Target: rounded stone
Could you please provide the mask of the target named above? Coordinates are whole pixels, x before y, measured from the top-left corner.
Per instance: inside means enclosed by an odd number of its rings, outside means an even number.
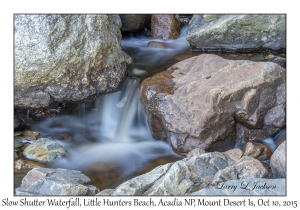
[[[67,157],[67,153],[61,145],[52,140],[45,138],[40,138],[28,146],[26,148],[23,152],[23,154],[26,158],[42,162],[51,162],[55,160],[56,159]]]

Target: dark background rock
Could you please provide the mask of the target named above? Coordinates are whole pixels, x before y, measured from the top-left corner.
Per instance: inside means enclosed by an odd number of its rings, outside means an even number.
[[[30,109],[47,108],[51,103],[79,102],[87,99],[91,99],[99,95],[114,91],[118,89],[127,74],[127,64],[131,62],[129,57],[121,50],[121,34],[120,30],[121,22],[119,15],[46,15],[14,15],[14,41],[14,106],[18,108]]]
[[[274,56],[274,57],[268,60],[271,62],[273,62],[279,65],[284,68],[286,68],[286,59],[282,57],[278,56]]]
[[[187,26],[189,23],[193,15],[191,14],[178,14],[174,16],[180,21],[180,25],[183,26]]]
[[[206,51],[210,50],[215,51],[242,52],[256,52],[267,51],[284,52],[286,48],[286,15],[260,15],[249,14],[247,15],[224,15],[213,20],[206,22],[201,15],[194,15],[189,24],[189,25],[186,37],[193,49]]]
[[[174,16],[176,15],[167,15],[163,14],[163,15],[156,14],[151,16],[151,35],[153,38],[164,39],[176,39],[179,37],[180,33],[180,24],[179,20]]]
[[[121,31],[124,32],[136,32],[140,30],[145,28],[147,24],[149,24],[151,20],[151,15],[149,14],[119,14],[120,18],[121,18],[122,24]]]
[[[22,128],[24,125],[24,121],[16,116],[14,114],[14,131],[16,131],[22,129]]]

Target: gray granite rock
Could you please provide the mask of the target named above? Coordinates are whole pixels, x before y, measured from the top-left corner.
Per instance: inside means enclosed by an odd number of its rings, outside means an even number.
[[[234,14],[230,15],[223,15],[220,17],[205,16],[199,15],[194,15],[189,24],[186,37],[192,48],[207,51],[211,50],[218,51],[231,51],[250,52],[268,50],[278,51],[286,48],[286,15],[282,14],[264,15],[245,14],[237,15]]]
[[[67,153],[62,146],[54,141],[47,138],[40,138],[28,146],[27,146],[23,152],[23,154],[26,158],[42,162],[51,162],[55,160],[56,159],[67,157]]]
[[[96,194],[95,196],[111,196],[111,194],[112,194],[114,190],[112,189],[106,189],[104,190],[103,190]]]
[[[263,166],[261,162],[251,157],[245,156],[236,161],[234,161],[226,155],[219,152],[209,152],[211,153],[197,154],[194,155],[175,162],[160,166],[145,174],[141,175],[123,183],[116,188],[112,194],[113,195],[131,195],[138,196],[142,195],[153,196],[173,196],[188,195],[199,190],[211,187],[218,187],[220,184],[230,180],[236,180],[239,184],[239,180],[250,178],[263,178],[268,175],[267,171]]]
[[[222,15],[216,14],[206,14],[202,16],[205,21],[206,22],[210,22],[220,17]]]
[[[63,196],[74,196],[89,195],[89,196],[97,194],[99,191],[99,189],[92,185],[90,185],[90,179],[79,171],[73,170],[61,169],[39,168],[35,168],[28,172],[28,174],[23,178],[22,183],[20,187],[16,189],[16,195],[31,195],[44,196],[48,195]]]
[[[112,195],[180,195],[184,195],[206,187],[210,184],[214,176],[218,171],[231,165],[235,162],[221,153],[216,152],[214,153],[206,153],[201,155],[197,155],[172,163],[160,166],[145,174],[141,175],[123,183],[117,187]]]
[[[232,165],[218,171],[211,182],[212,187],[213,186],[218,185],[218,183],[223,182],[230,180],[244,179],[247,178],[265,178],[268,176],[268,172],[259,160],[253,158],[248,156],[244,156],[241,158]]]
[[[29,109],[46,108],[55,103],[74,102],[80,102],[86,99],[90,99],[96,96],[117,90],[127,74],[127,64],[131,61],[130,57],[121,50],[121,21],[119,15],[107,15],[89,14],[81,15],[73,14],[69,15],[61,14],[57,15],[47,14],[31,14],[29,15],[17,14],[14,17],[14,106],[20,108]]]
[[[286,178],[286,141],[284,141],[284,142],[280,144],[271,157],[270,162],[270,164],[272,172],[274,178]]]

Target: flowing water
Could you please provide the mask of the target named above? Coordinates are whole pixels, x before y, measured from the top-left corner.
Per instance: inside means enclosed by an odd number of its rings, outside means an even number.
[[[39,124],[30,124],[30,129],[41,133],[41,137],[47,137],[51,138],[63,146],[68,152],[68,158],[59,160],[53,163],[46,165],[46,167],[74,169],[81,171],[92,179],[92,184],[96,186],[102,190],[106,188],[114,188],[122,182],[139,174],[149,171],[155,167],[182,158],[174,153],[169,145],[162,141],[158,141],[153,139],[143,111],[143,106],[139,98],[140,91],[139,87],[142,80],[143,79],[168,68],[173,64],[182,60],[200,54],[190,50],[190,46],[185,37],[186,28],[182,28],[180,39],[163,41],[167,48],[159,48],[147,47],[149,41],[161,41],[144,36],[127,38],[122,40],[122,48],[134,59],[133,68],[130,75],[126,80],[121,91],[104,95],[97,98],[94,102],[90,103],[82,104],[80,109],[76,115],[62,116],[47,119]],[[21,178],[23,178],[27,171],[21,171],[15,172],[15,187],[19,187]],[[226,58],[233,59],[245,59],[245,55],[229,54],[218,54]],[[250,60],[252,55],[253,60],[262,60],[263,56],[259,54],[247,55]]]

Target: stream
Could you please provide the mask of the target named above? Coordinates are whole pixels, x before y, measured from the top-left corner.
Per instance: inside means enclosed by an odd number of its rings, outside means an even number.
[[[201,54],[200,52],[194,52],[190,50],[190,46],[185,37],[186,28],[182,28],[180,38],[173,40],[169,40],[163,41],[154,39],[148,36],[127,37],[122,40],[122,49],[130,55],[133,59],[132,70],[129,76],[126,80],[121,91],[108,94],[98,97],[95,101],[82,104],[80,109],[72,115],[49,118],[37,124],[28,124],[31,130],[39,132],[41,137],[48,137],[54,140],[64,147],[68,154],[68,158],[58,160],[45,166],[52,168],[62,168],[80,170],[92,180],[92,185],[97,186],[101,190],[109,188],[115,188],[124,181],[149,171],[158,166],[181,159],[182,157],[174,153],[171,148],[167,143],[153,139],[150,129],[147,123],[142,104],[139,98],[140,90],[140,84],[143,79],[163,70],[180,61]],[[264,56],[260,54],[228,54],[214,53],[228,59],[244,59],[262,61],[264,60]],[[20,186],[21,180],[29,170],[23,170],[21,171],[15,171],[15,187]],[[165,43],[170,48],[161,48],[147,47],[149,41],[157,41]],[[274,146],[274,142],[271,138],[270,143]]]

